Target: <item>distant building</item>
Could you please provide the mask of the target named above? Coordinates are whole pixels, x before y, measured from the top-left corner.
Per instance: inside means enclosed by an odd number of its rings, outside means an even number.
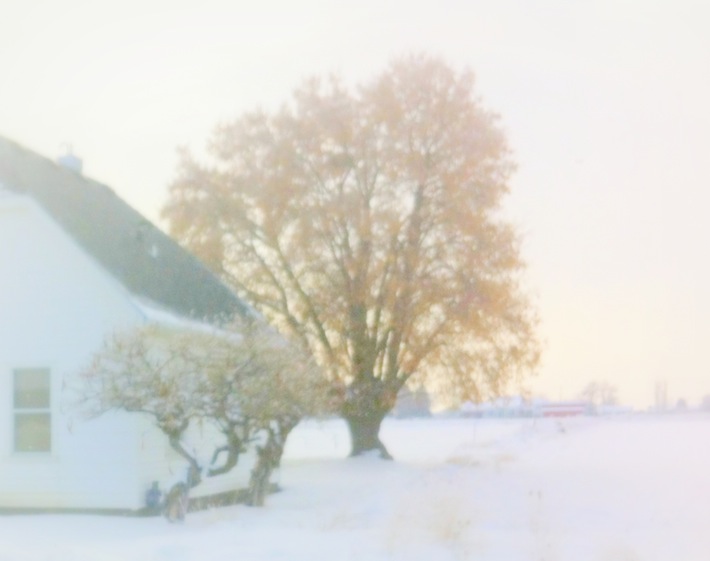
[[[518,396],[502,397],[491,401],[479,403],[467,402],[463,404],[459,410],[459,415],[464,417],[483,418],[508,418],[531,417],[564,417],[596,414],[597,412],[593,405],[584,400],[552,401],[540,398],[534,399],[528,399]],[[626,412],[627,408],[616,408]]]
[[[544,417],[565,417],[587,415],[594,413],[594,408],[589,402],[581,400],[574,400],[570,401],[549,402],[541,405],[539,409],[539,416]]]
[[[530,417],[535,416],[535,402],[519,396],[512,396],[510,397],[501,397],[491,401],[479,403],[467,402],[462,405],[459,411],[460,415],[465,417],[484,418],[499,418]]]
[[[398,394],[397,398],[397,402],[392,412],[392,416],[399,418],[424,417],[431,417],[431,401],[428,392],[423,388],[412,390],[405,385]]]

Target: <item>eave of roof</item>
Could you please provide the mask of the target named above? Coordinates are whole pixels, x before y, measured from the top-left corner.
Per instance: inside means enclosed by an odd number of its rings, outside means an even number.
[[[147,299],[179,315],[195,319],[212,321],[250,313],[250,309],[223,283],[197,259],[120,198],[108,187],[65,168],[7,139],[0,137],[0,182],[5,189],[30,196],[90,255],[133,294]]]

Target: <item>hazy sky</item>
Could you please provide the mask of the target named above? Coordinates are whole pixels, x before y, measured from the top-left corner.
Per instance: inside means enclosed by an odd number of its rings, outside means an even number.
[[[524,255],[529,263],[529,284],[541,313],[545,355],[532,389],[552,397],[572,397],[593,379],[617,384],[622,400],[640,407],[652,403],[655,381],[666,380],[671,401],[683,397],[693,404],[710,391],[710,251],[710,30],[710,3],[698,0],[472,0],[327,2],[315,0],[249,2],[204,0],[198,2],[127,0],[119,2],[2,0],[0,14],[0,133],[52,158],[69,142],[84,160],[84,173],[106,184],[156,222],[176,165],[175,148],[183,144],[199,151],[215,125],[256,106],[275,107],[306,76],[334,71],[353,83],[378,73],[393,56],[419,50],[440,55],[457,67],[469,66],[476,72],[478,93],[486,106],[499,112],[519,164],[506,210],[525,235]]]

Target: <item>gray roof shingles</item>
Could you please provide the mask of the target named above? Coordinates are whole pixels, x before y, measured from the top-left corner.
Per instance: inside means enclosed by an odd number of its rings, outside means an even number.
[[[0,136],[0,183],[7,189],[30,196],[89,254],[132,293],[180,315],[201,320],[213,321],[239,314],[248,314],[248,307],[225,285],[198,260],[117,196],[110,188],[55,163]]]

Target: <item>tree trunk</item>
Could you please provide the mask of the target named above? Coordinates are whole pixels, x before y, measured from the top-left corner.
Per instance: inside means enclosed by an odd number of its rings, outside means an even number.
[[[274,468],[268,460],[264,461],[260,455],[256,465],[251,474],[247,504],[250,506],[260,507],[264,506],[266,496],[268,493],[271,474]]]
[[[174,485],[167,494],[165,500],[163,513],[167,520],[171,522],[180,522],[184,521],[186,515],[189,507],[189,488],[187,484],[181,482]]]
[[[257,461],[251,473],[247,504],[251,506],[263,506],[271,485],[270,482],[273,471],[279,467],[287,438],[291,431],[298,423],[299,419],[295,418],[287,418],[276,421],[277,426],[269,429],[267,439],[263,446],[257,446]]]
[[[348,425],[351,438],[351,451],[350,456],[352,457],[375,451],[381,458],[391,460],[392,456],[389,453],[379,437],[379,433],[382,422],[386,414],[386,411],[367,409],[365,411],[343,415]]]
[[[375,451],[382,459],[393,459],[379,437],[381,423],[388,412],[394,407],[398,388],[396,384],[387,383],[366,375],[361,375],[347,388],[345,398],[341,406],[341,415],[347,422],[351,438],[351,457]]]

